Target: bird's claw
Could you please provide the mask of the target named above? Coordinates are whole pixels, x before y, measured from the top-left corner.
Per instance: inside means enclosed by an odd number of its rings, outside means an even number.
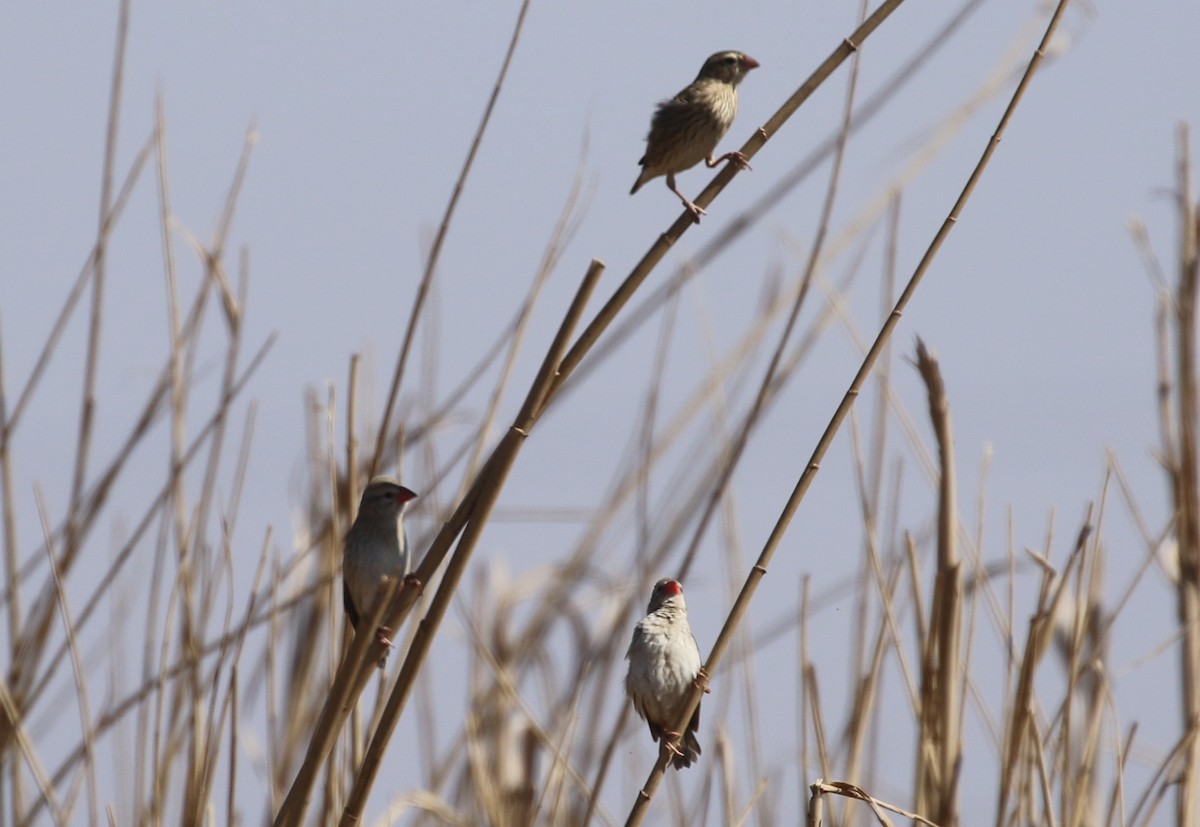
[[[404,585],[408,585],[416,587],[419,590],[423,588],[423,581],[414,573],[409,573],[404,576],[403,581]]]
[[[693,220],[696,224],[700,224],[700,217],[706,214],[706,211],[702,208],[685,198],[683,201],[685,207],[691,215]]]
[[[750,170],[752,169],[745,154],[739,151],[730,151],[714,161],[706,161],[707,165],[711,168],[725,161],[729,161],[740,170]]]
[[[376,642],[389,648],[394,648],[394,645],[388,636],[392,630],[386,626],[380,626],[375,633]]]
[[[684,756],[683,752],[678,745],[674,742],[680,739],[679,733],[665,733],[661,743],[668,753],[678,756]]]
[[[704,694],[710,694],[711,692],[709,685],[707,672],[701,667],[693,681],[693,685],[702,690]]]

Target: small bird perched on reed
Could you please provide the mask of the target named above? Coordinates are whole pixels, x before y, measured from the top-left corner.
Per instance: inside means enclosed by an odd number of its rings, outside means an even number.
[[[674,97],[659,104],[653,116],[645,153],[639,163],[643,168],[631,190],[632,195],[645,183],[661,175],[666,175],[666,184],[681,200],[697,223],[705,212],[677,189],[674,176],[704,160],[710,169],[725,160],[730,160],[741,168],[749,169],[748,161],[740,151],[729,152],[714,161],[713,152],[734,121],[737,110],[737,87],[748,72],[761,64],[740,51],[723,51],[708,57],[694,81]]]
[[[626,692],[639,716],[647,722],[653,739],[664,743],[679,736],[669,728],[676,725],[692,686],[699,681],[704,688],[700,653],[687,621],[687,609],[679,581],[662,578],[654,587],[646,616],[636,625],[626,657],[629,663],[625,684]],[[673,750],[672,764],[678,770],[697,761],[702,749],[696,737],[701,712],[698,705],[686,728],[682,741]]]
[[[360,625],[370,620],[377,608],[377,603],[389,580],[404,578],[408,573],[410,561],[407,539],[403,525],[403,516],[408,502],[416,498],[416,494],[391,477],[380,476],[372,479],[363,492],[357,516],[345,539],[342,564],[344,607],[356,635],[362,632]],[[390,647],[389,628],[382,626],[375,631],[377,642]],[[378,663],[382,669],[386,660],[386,651]]]

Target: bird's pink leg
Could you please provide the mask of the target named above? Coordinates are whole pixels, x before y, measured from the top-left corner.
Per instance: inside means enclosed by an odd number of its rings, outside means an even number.
[[[702,667],[698,672],[693,682],[696,687],[700,689],[706,694],[710,694],[711,692],[708,681],[708,674]]]
[[[699,224],[701,216],[706,214],[704,210],[691,201],[679,191],[675,184],[674,175],[667,175],[666,181],[667,185],[681,200],[685,207],[691,214],[695,223]]]
[[[749,162],[746,156],[739,151],[731,151],[714,160],[710,154],[706,159],[706,163],[709,168],[714,167],[727,160],[731,162],[740,169],[745,170],[751,170]]]

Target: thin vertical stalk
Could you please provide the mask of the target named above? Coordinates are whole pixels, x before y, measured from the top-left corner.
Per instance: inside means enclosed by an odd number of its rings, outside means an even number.
[[[514,54],[531,0],[524,0],[519,11],[507,51],[479,125],[456,183],[428,257],[425,270],[413,305],[380,424],[375,448],[368,477],[373,476],[379,468],[390,427],[390,421],[402,382],[419,318],[424,306],[451,220],[493,112]]]

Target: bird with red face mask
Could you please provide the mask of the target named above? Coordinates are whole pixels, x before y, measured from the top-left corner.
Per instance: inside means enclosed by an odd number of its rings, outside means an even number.
[[[390,581],[404,578],[408,573],[410,563],[407,539],[403,525],[403,516],[408,503],[418,496],[393,478],[382,476],[372,479],[363,492],[357,516],[345,538],[342,566],[344,609],[357,635],[363,631],[360,626],[371,618],[378,607],[377,603]],[[390,628],[380,627],[374,631],[378,642],[390,647]],[[383,668],[387,653],[378,661]]]
[[[645,720],[655,741],[666,742],[679,736],[670,729],[676,724],[693,685],[701,674],[701,656],[688,622],[686,605],[679,581],[664,578],[654,586],[646,617],[637,623],[626,657],[629,665],[625,683],[626,692],[639,716]],[[700,718],[700,709],[697,705],[671,762],[676,769],[687,767],[698,760],[701,750],[696,734]]]

